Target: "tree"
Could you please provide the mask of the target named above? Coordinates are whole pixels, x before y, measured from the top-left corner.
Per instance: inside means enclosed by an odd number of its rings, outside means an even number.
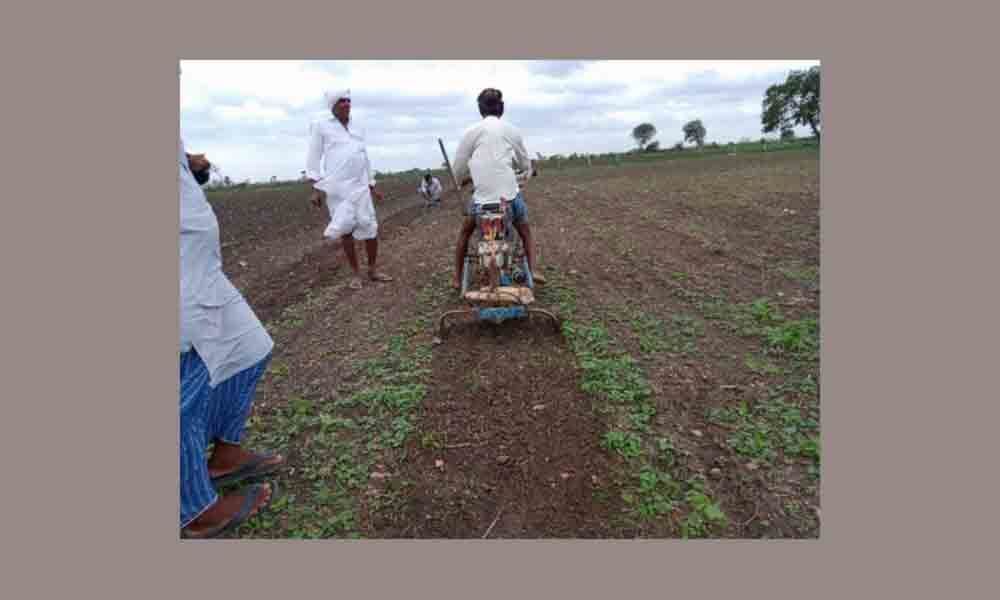
[[[682,129],[685,142],[694,141],[700,149],[703,145],[706,134],[706,130],[700,119],[696,119],[685,124]]]
[[[773,85],[767,88],[762,104],[762,113],[761,118],[764,133],[787,129],[795,125],[808,125],[818,140],[820,136],[821,119],[820,104],[820,66],[815,66],[805,71],[791,71],[783,83]]]
[[[654,141],[648,144],[647,144],[644,150],[646,152],[655,152],[659,151],[659,143],[658,141]]]
[[[657,132],[655,126],[649,123],[641,123],[634,128],[632,132],[632,136],[636,141],[641,151],[655,136]]]
[[[780,138],[782,142],[792,141],[795,139],[795,135],[793,129],[789,127],[781,128]]]

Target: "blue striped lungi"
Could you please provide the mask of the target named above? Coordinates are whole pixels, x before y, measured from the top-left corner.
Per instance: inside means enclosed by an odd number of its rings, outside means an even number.
[[[271,354],[252,366],[227,379],[214,388],[210,386],[208,369],[194,349],[180,355],[180,524],[182,529],[218,500],[208,472],[206,449],[213,440],[236,444],[240,443],[253,401],[256,387],[268,364]]]

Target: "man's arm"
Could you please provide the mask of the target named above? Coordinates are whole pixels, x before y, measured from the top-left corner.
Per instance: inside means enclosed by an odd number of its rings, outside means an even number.
[[[363,136],[364,141],[363,150],[366,176],[369,184],[370,191],[373,197],[379,201],[383,201],[383,194],[376,187],[376,183],[367,150],[367,132],[365,132]]]
[[[317,182],[322,179],[321,166],[322,157],[324,149],[323,137],[318,123],[313,123],[310,128],[310,141],[307,154],[306,165],[306,180],[311,190],[310,197],[310,202],[319,209],[322,205],[325,195],[324,191],[314,187]]]
[[[206,159],[204,154],[193,154],[185,153],[188,160],[188,165],[190,170],[195,173],[203,171],[211,167],[211,163]]]
[[[365,170],[367,179],[370,187],[374,188],[376,185],[376,181],[374,177],[366,147],[363,152],[365,161]]]
[[[306,165],[306,177],[310,187],[322,178],[321,167],[321,163],[324,147],[322,134],[318,123],[313,123],[310,128],[310,141],[307,154]]]
[[[516,167],[518,171],[525,173],[525,179],[529,178],[532,173],[532,161],[525,147],[522,137],[518,131],[511,129],[511,141],[514,153]]]
[[[473,128],[465,132],[456,151],[455,160],[453,167],[454,175],[460,186],[466,185],[467,181],[471,181],[468,164],[474,150],[475,144],[476,130]]]

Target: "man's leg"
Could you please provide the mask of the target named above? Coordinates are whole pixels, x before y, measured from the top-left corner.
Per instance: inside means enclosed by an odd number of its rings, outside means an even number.
[[[378,250],[378,237],[369,239],[365,240],[365,245],[368,261],[368,274],[370,280],[384,282],[392,281],[392,277],[376,270],[376,265]]]
[[[467,216],[464,220],[456,248],[455,263],[456,268],[453,283],[454,289],[461,290],[461,284],[463,265],[467,250],[467,246],[475,227],[475,219],[471,216]]]
[[[378,237],[366,240],[365,241],[365,246],[368,262],[369,273],[374,272],[376,264],[378,251]]]
[[[351,234],[349,233],[341,237],[342,246],[346,257],[354,275],[356,276],[360,275],[354,240]]]
[[[213,392],[208,421],[209,430],[214,442],[213,453],[208,462],[209,473],[213,478],[223,476],[234,472],[253,461],[261,463],[254,470],[258,472],[270,472],[285,461],[280,455],[260,456],[242,447],[241,442],[246,423],[250,415],[258,382],[265,372],[272,355],[269,355],[256,364],[231,377],[217,386]]]
[[[360,271],[355,246],[355,242],[351,233],[341,235],[341,240],[344,252],[353,274],[352,278],[349,285],[352,289],[360,289],[362,286],[362,281],[360,275]]]
[[[535,277],[536,271],[533,242],[529,224],[525,221],[515,222],[515,226],[523,242],[529,268],[534,278]]]
[[[208,466],[204,454],[209,435],[206,428],[211,408],[210,404],[212,395],[207,368],[194,350],[180,355],[180,526],[190,535],[210,532],[226,524],[239,513],[248,498],[246,494],[233,493],[221,498],[211,485]],[[271,488],[265,485],[262,492],[253,499],[250,515],[254,514],[270,501]]]
[[[514,203],[514,224],[522,240],[530,271],[531,271],[533,280],[538,283],[545,283],[544,277],[538,271],[535,260],[535,250],[530,227],[527,221],[527,208],[522,196],[519,194]]]
[[[184,527],[216,503],[219,498],[211,483],[204,452],[209,440],[205,418],[211,394],[208,369],[195,350],[180,354],[180,526]]]

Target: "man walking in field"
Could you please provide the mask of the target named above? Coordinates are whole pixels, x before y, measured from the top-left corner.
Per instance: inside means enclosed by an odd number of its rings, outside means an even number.
[[[350,89],[326,92],[325,99],[333,117],[313,123],[307,158],[306,178],[312,189],[310,201],[319,208],[325,202],[331,219],[323,236],[340,240],[353,274],[350,284],[351,289],[361,289],[362,283],[354,240],[364,240],[368,263],[368,280],[387,283],[393,279],[375,268],[378,251],[378,225],[372,198],[383,199],[382,193],[377,189],[366,148],[364,132],[350,117],[351,104]]]
[[[483,204],[497,201],[504,198],[512,201],[513,222],[523,242],[530,272],[535,283],[545,283],[544,279],[536,268],[533,240],[527,220],[527,207],[518,184],[518,178],[528,179],[533,171],[532,161],[526,150],[520,131],[508,122],[500,120],[505,110],[501,90],[489,88],[482,91],[477,99],[479,111],[483,119],[465,131],[455,154],[454,175],[463,187],[470,182],[474,184],[474,194],[465,211],[465,218],[456,250],[456,268],[452,287],[461,289],[462,269],[468,243],[476,225],[476,218]],[[520,174],[514,171],[515,164]]]

